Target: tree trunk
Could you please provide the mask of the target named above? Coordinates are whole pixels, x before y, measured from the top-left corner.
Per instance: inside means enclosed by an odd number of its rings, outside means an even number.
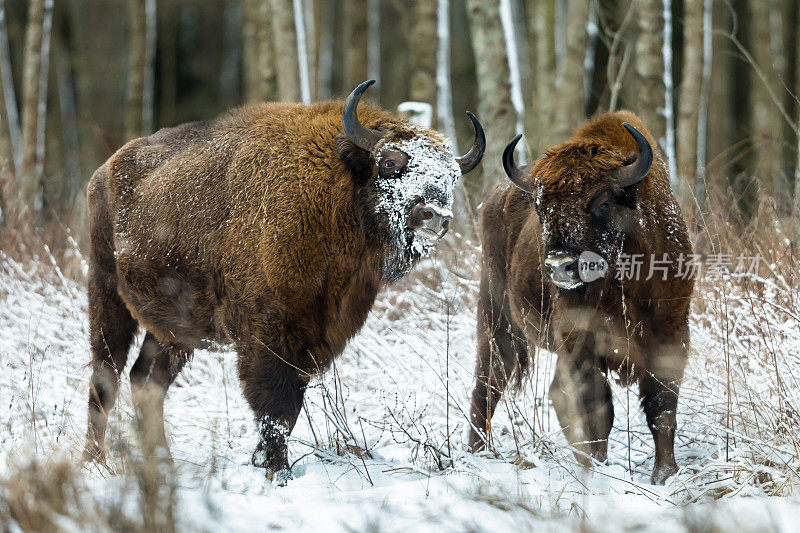
[[[792,209],[793,213],[794,239],[793,241],[796,248],[800,249],[800,131],[798,131],[795,145],[797,158],[795,162],[794,177],[793,198]],[[796,32],[796,42],[793,44],[795,48],[795,87],[794,94],[800,94],[800,32]],[[796,106],[797,111],[796,118],[797,124],[800,124],[800,105]],[[800,19],[800,14],[797,15]]]
[[[527,15],[530,31],[535,37],[536,46],[534,51],[535,65],[533,77],[535,89],[531,112],[535,117],[535,129],[529,132],[527,143],[536,154],[540,153],[550,145],[552,138],[552,128],[555,116],[555,24],[555,0],[528,0]]]
[[[563,68],[563,79],[556,103],[558,121],[554,125],[554,134],[561,140],[565,140],[569,134],[585,117],[584,66],[586,51],[586,29],[589,18],[590,4],[589,0],[569,0],[565,39],[566,49]]]
[[[344,29],[343,34],[346,40],[344,69],[345,73],[345,87],[348,92],[367,79],[367,52],[368,48],[367,35],[367,0],[345,0]]]
[[[0,83],[2,87],[2,94],[0,94],[0,155],[4,160],[2,167],[4,179],[9,181],[6,185],[12,184],[14,174],[21,163],[19,147],[20,141],[20,129],[16,98],[13,80],[6,22],[5,0],[0,0]],[[3,179],[0,179],[0,193],[4,194]]]
[[[413,15],[414,24],[412,25],[409,46],[411,64],[410,95],[410,100],[428,103],[434,106],[436,102],[436,76],[437,54],[437,2],[429,0],[414,0]]]
[[[703,34],[703,63],[702,78],[698,116],[697,141],[697,162],[695,174],[696,178],[694,190],[694,195],[698,213],[702,214],[705,210],[707,194],[706,173],[706,163],[708,159],[708,141],[707,136],[709,120],[709,105],[711,88],[713,61],[713,0],[704,0],[702,28]]]
[[[61,188],[61,183],[55,184],[51,182],[64,180],[63,172],[53,173],[47,179],[52,183],[46,184],[44,173],[48,93],[49,71],[53,16],[53,0],[45,0],[44,15],[42,26],[41,61],[40,67],[39,86],[37,94],[36,147],[36,161],[35,174],[39,182],[38,188],[41,195],[41,202],[37,201],[35,204],[38,211],[44,207],[45,191],[49,187]]]
[[[57,205],[62,215],[72,215],[66,220],[71,220],[75,224],[79,224],[84,210],[84,205],[76,205],[74,201],[84,183],[81,172],[79,157],[80,149],[76,114],[75,93],[70,66],[70,59],[68,47],[64,45],[61,39],[56,40],[54,52],[57,91],[59,104],[59,111],[61,126],[62,143],[64,150],[64,166],[61,187],[56,193],[59,197],[52,199],[51,204]]]
[[[125,135],[128,140],[141,137],[143,132],[143,105],[146,38],[146,17],[145,0],[128,0],[129,10],[128,67],[128,77],[126,103],[125,130]]]
[[[498,0],[468,0],[467,5],[476,66],[476,73],[478,85],[478,116],[485,129],[487,142],[486,150],[483,159],[483,183],[475,183],[474,178],[467,177],[468,189],[474,200],[479,200],[489,185],[505,179],[501,163],[502,152],[505,146],[514,135],[516,118],[510,95],[510,75],[504,37],[501,25]]]
[[[672,0],[662,0],[663,25],[662,56],[663,63],[664,105],[665,136],[663,142],[663,146],[667,160],[670,182],[673,191],[677,190],[677,164],[675,140],[674,80],[673,75],[673,31]]]
[[[777,95],[783,90],[780,81],[785,72],[785,62],[781,47],[775,44],[781,40],[782,30],[779,23],[776,29],[771,21],[773,7],[772,2],[762,0],[751,2],[748,28],[750,40],[749,45],[755,63],[766,75],[767,86],[751,68],[751,80],[750,111],[752,122],[752,133],[755,175],[761,185],[760,203],[775,201],[779,205],[779,212],[784,212],[782,208],[786,205],[781,199],[788,191],[784,185],[781,173],[781,117],[777,103],[772,100],[770,90]]]
[[[515,134],[524,134],[524,123],[525,109],[522,91],[522,75],[520,65],[520,52],[517,42],[517,27],[515,23],[514,8],[511,0],[500,0],[500,15],[503,31],[510,74],[509,78],[511,89],[511,99],[516,115]],[[526,161],[527,155],[523,146],[518,145],[517,150],[518,162],[523,165]]]
[[[277,95],[277,87],[273,33],[272,11],[270,2],[258,0],[245,0],[244,5],[243,40],[243,64],[245,85],[244,90],[246,101],[251,103],[274,100]]]
[[[666,128],[665,117],[659,110],[664,108],[665,96],[663,50],[662,52],[663,39],[662,0],[638,0],[636,6],[638,10],[636,14],[639,32],[636,45],[636,70],[639,79],[637,112],[658,143],[664,138]]]
[[[318,20],[327,22],[317,24],[317,40],[318,40],[316,65],[317,65],[317,88],[316,92],[318,100],[326,99],[331,97],[333,90],[333,75],[334,27],[337,13],[336,4],[322,0],[315,0],[315,13],[319,13]]]
[[[42,45],[45,0],[30,0],[24,52],[21,149],[22,153],[22,165],[17,176],[17,188],[9,203],[9,209],[18,222],[33,213],[40,188],[40,176],[36,176],[37,131],[39,79],[41,75]]]
[[[297,36],[298,64],[301,101],[305,104],[311,104],[311,92],[308,49],[307,30],[305,19],[305,11],[302,0],[293,0],[293,7],[295,27]]]
[[[144,60],[143,89],[143,100],[142,104],[143,110],[142,126],[143,134],[148,135],[154,131],[154,104],[155,82],[155,60],[157,36],[157,11],[156,0],[146,0],[145,9],[145,37]]]
[[[294,16],[294,4],[292,0],[271,0],[270,4],[272,13],[272,23],[275,63],[277,79],[278,98],[282,101],[297,102],[301,100],[297,38]]]
[[[381,78],[381,4],[380,0],[368,0],[367,11],[367,23],[368,29],[367,33],[368,39],[367,62],[368,64],[367,75],[369,79],[375,79],[380,86]]]
[[[278,85],[276,65],[277,58],[276,54],[275,35],[272,22],[272,6],[270,2],[261,0],[258,4],[256,16],[258,23],[256,34],[257,44],[256,61],[251,68],[255,68],[256,86],[253,90],[254,101],[268,101],[275,100],[278,95]]]
[[[693,211],[693,195],[696,189],[698,160],[698,122],[703,74],[704,49],[703,24],[704,3],[697,1],[684,2],[684,15],[683,19],[684,37],[682,78],[679,89],[679,105],[677,125],[677,147],[679,182],[678,199],[685,216]]]

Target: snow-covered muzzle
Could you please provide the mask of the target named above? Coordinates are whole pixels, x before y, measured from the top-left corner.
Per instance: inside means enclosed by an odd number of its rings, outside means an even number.
[[[452,217],[453,190],[461,171],[452,152],[450,141],[434,141],[423,134],[407,140],[384,143],[378,149],[377,164],[381,164],[381,154],[388,150],[401,151],[409,157],[404,169],[396,175],[388,176],[378,175],[375,181],[376,199],[376,214],[386,216],[387,252],[383,269],[384,279],[394,281],[407,273],[415,261],[429,253],[437,242],[446,232],[449,221]]]

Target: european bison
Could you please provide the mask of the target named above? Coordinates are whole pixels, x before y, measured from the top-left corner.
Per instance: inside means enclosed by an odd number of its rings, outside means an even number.
[[[403,276],[448,231],[455,181],[480,163],[486,141],[476,118],[468,113],[475,129],[474,145],[464,157],[454,158],[449,141],[436,132],[401,121],[386,111],[363,104],[360,123],[355,112],[360,98],[372,80],[358,86],[345,102],[311,104],[269,103],[236,109],[211,121],[186,124],[128,142],[94,173],[88,187],[91,240],[89,286],[90,343],[93,356],[86,455],[101,456],[108,411],[113,406],[137,323],[146,329],[145,339],[130,374],[134,398],[148,440],[167,450],[163,421],[163,401],[168,388],[196,348],[215,342],[231,343],[238,354],[238,370],[245,397],[255,413],[261,439],[251,459],[279,483],[291,477],[285,442],[297,419],[309,378],[326,369],[363,325],[380,287]]]
[[[555,351],[558,360],[549,393],[564,433],[582,464],[605,460],[614,415],[607,373],[615,370],[623,384],[638,382],[642,406],[655,441],[656,454],[652,482],[661,484],[678,469],[673,455],[678,392],[689,348],[688,312],[694,281],[678,273],[679,263],[693,251],[684,222],[671,192],[668,171],[660,156],[653,158],[652,137],[634,113],[623,111],[598,116],[574,132],[572,139],[548,151],[530,167],[518,169],[512,159],[519,135],[506,148],[503,162],[507,175],[517,187],[497,186],[484,202],[481,212],[483,254],[478,317],[478,350],[475,388],[472,396],[470,446],[479,450],[490,436],[490,419],[510,377],[516,373],[516,384],[530,363],[528,349],[537,346]],[[638,276],[624,267],[640,263]],[[596,273],[579,272],[579,268],[600,268]]]

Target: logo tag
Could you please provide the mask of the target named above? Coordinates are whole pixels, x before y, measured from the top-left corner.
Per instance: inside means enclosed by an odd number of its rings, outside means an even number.
[[[578,261],[579,265],[579,277],[584,282],[591,282],[606,276],[608,269],[608,264],[602,256],[590,251],[585,251],[580,254]]]

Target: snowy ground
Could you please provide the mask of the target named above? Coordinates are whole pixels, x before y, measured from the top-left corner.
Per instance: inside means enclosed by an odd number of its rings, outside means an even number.
[[[477,456],[465,452],[466,414],[474,361],[476,283],[476,250],[432,257],[412,276],[380,295],[366,326],[329,373],[313,383],[290,445],[295,477],[286,487],[274,488],[248,462],[255,443],[254,423],[239,388],[233,352],[198,352],[169,394],[166,407],[167,427],[178,472],[176,518],[181,530],[261,530],[271,527],[324,530],[492,530],[514,528],[674,531],[696,530],[781,531],[799,530],[800,388],[800,321],[797,303],[800,294],[779,277],[769,276],[753,290],[729,281],[701,285],[692,323],[694,351],[681,397],[676,455],[682,470],[663,487],[648,485],[652,462],[652,440],[638,408],[636,391],[614,386],[616,419],[610,445],[610,463],[586,470],[574,464],[546,395],[553,358],[539,353],[536,368],[522,390],[509,396],[495,418],[496,449]],[[107,468],[79,463],[86,423],[89,369],[85,287],[63,278],[47,256],[26,265],[0,254],[0,480],[28,464],[64,461],[77,466],[84,493],[78,500],[112,508],[136,520],[140,502],[130,457],[135,456],[129,383],[126,375],[110,426],[111,457]],[[14,484],[0,482],[0,515],[9,492]],[[79,531],[81,527],[63,516],[58,526]]]

